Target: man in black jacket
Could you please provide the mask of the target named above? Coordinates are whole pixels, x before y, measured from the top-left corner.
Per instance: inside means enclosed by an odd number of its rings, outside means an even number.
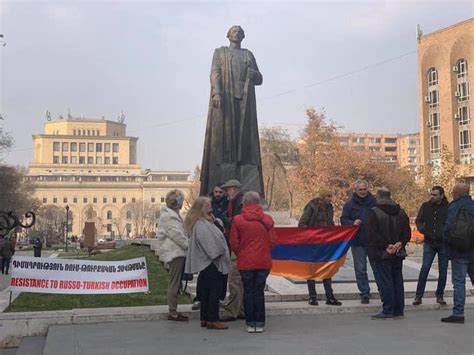
[[[321,190],[318,197],[310,201],[305,207],[302,215],[298,223],[298,227],[334,226],[334,215],[332,201],[332,193],[327,190]],[[331,278],[323,280],[326,298],[326,304],[338,306],[343,304],[335,298],[332,287],[332,282]],[[309,295],[309,304],[314,306],[318,305],[315,280],[307,280],[307,283]]]
[[[424,235],[423,256],[422,266],[419,276],[415,299],[412,305],[421,305],[424,293],[427,279],[432,263],[437,253],[438,255],[438,266],[439,274],[436,292],[437,303],[441,305],[447,305],[443,297],[447,279],[448,260],[445,247],[443,244],[443,232],[447,216],[448,208],[448,202],[444,193],[444,189],[440,186],[434,186],[431,190],[431,197],[429,201],[423,203],[418,213],[416,220],[417,229]]]
[[[375,264],[377,282],[383,301],[383,310],[371,318],[376,319],[399,318],[404,317],[404,290],[402,270],[402,264],[403,260],[406,256],[405,246],[411,238],[411,232],[408,216],[402,208],[391,199],[389,189],[382,188],[377,191],[377,204],[370,212],[368,218],[368,253],[369,259]]]

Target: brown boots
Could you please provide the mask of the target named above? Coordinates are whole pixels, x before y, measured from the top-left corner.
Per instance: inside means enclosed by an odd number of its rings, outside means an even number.
[[[217,322],[206,322],[206,328],[208,329],[223,330],[228,329],[228,326],[223,323],[219,321],[215,321]],[[201,325],[202,327],[202,323],[201,321]]]

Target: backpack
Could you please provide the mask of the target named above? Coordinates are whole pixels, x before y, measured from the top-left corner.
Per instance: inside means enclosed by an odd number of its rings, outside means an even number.
[[[474,249],[474,217],[464,207],[460,207],[458,211],[453,225],[449,232],[448,239],[448,244],[455,249],[461,252],[465,252]]]

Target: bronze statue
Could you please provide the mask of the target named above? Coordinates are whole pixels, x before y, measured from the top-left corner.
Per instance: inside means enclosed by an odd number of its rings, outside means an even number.
[[[218,182],[224,182],[230,179],[237,179],[243,184],[242,189],[257,191],[264,197],[262,170],[256,108],[255,85],[261,85],[263,80],[252,52],[241,47],[241,43],[245,36],[243,29],[239,26],[232,26],[226,35],[230,42],[229,48],[225,46],[215,49],[212,62],[210,78],[211,84],[211,91],[201,174],[201,195],[207,195]]]

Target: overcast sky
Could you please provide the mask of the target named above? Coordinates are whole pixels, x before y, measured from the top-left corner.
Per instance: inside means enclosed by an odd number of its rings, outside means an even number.
[[[420,23],[425,34],[474,16],[474,1],[458,1],[294,2],[235,2],[87,1],[8,1],[0,0],[0,33],[4,34],[7,45],[0,48],[1,81],[0,110],[5,119],[4,125],[15,137],[15,148],[6,156],[6,163],[26,165],[32,160],[32,134],[43,133],[46,109],[56,118],[60,114],[66,116],[69,108],[72,115],[115,120],[122,109],[125,113],[128,133],[139,138],[138,160],[142,167],[158,170],[191,170],[201,159],[209,97],[209,71],[214,48],[227,44],[226,32],[231,25],[240,24],[247,34],[242,45],[253,52],[264,78],[263,85],[257,88],[258,123],[263,127],[285,124],[295,136],[305,124],[305,107],[324,108],[327,114],[347,131],[384,133],[409,133],[418,131],[418,122],[415,26]],[[362,68],[366,70],[346,75]]]

